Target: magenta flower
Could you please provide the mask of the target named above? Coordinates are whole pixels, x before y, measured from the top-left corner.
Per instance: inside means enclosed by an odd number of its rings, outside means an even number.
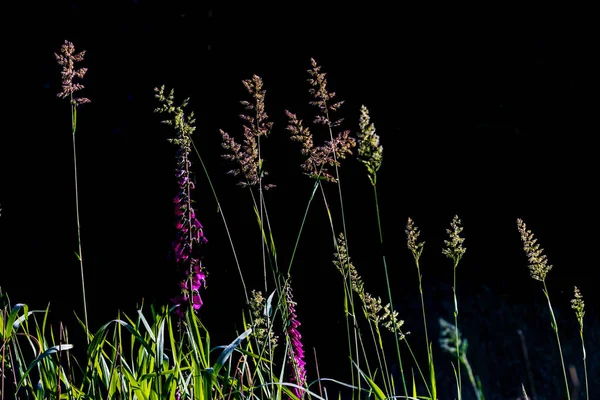
[[[197,312],[203,304],[199,290],[205,285],[206,275],[202,269],[200,260],[194,256],[194,244],[206,243],[208,239],[204,236],[203,227],[196,217],[195,212],[191,205],[191,200],[189,194],[193,188],[193,183],[188,179],[189,173],[188,168],[191,164],[187,159],[189,151],[179,151],[178,165],[186,165],[186,170],[181,169],[175,170],[178,177],[179,191],[174,199],[176,220],[175,225],[177,232],[172,246],[175,263],[181,266],[188,272],[186,279],[180,282],[181,294],[171,300],[177,305],[176,314],[183,318],[186,308],[190,306]]]
[[[206,275],[202,270],[199,263],[193,267],[192,274],[185,280],[180,282],[179,285],[181,289],[181,294],[171,299],[174,304],[178,306],[175,310],[175,314],[182,318],[185,316],[186,309],[191,305],[194,311],[198,311],[201,307],[203,303],[199,291],[205,285]]]
[[[301,325],[297,318],[297,315],[295,309],[296,304],[293,300],[293,296],[291,286],[288,284],[286,288],[288,315],[289,324],[287,330],[287,334],[291,342],[289,362],[292,369],[290,377],[291,382],[295,383],[300,386],[306,386],[306,363],[304,360],[305,355],[304,353],[302,341],[301,342],[302,336],[297,328]],[[302,399],[304,394],[303,390],[294,387],[293,391],[298,398]]]

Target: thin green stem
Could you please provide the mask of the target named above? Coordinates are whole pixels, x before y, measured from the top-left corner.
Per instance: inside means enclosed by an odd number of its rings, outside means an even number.
[[[456,341],[456,351],[458,361],[457,365],[458,385],[458,400],[462,399],[462,382],[460,364],[462,363],[460,362],[461,356],[459,346],[459,341],[458,318],[458,303],[457,298],[456,275],[456,271],[458,264],[458,260],[455,260],[453,272],[453,286],[454,308],[454,316]]]
[[[263,275],[266,294],[268,292],[267,277],[266,258],[265,248],[268,242],[267,234],[264,223],[267,212],[263,194],[259,188],[259,199],[260,205],[258,205],[254,193],[249,186],[249,189],[258,221],[261,235],[261,241],[262,257],[264,274]],[[273,261],[269,257],[269,260],[274,277],[275,283],[277,286],[277,269],[273,267],[273,262],[276,264],[275,254],[267,248],[266,252],[273,258]],[[266,218],[269,237],[271,237],[271,229],[268,220],[268,215]],[[271,241],[272,248],[274,248],[274,243]],[[278,286],[278,290],[282,287]]]
[[[262,199],[264,210],[264,216],[269,233],[270,250],[269,254],[271,255],[272,259],[272,264],[274,265],[273,272],[276,285],[278,281],[278,277],[281,277],[281,272],[279,269],[276,247],[273,238],[272,232],[273,232],[270,221],[269,216],[268,210],[266,206],[265,200],[263,195]],[[267,239],[265,235],[265,241]],[[279,289],[282,286],[278,286]]]
[[[5,368],[6,362],[6,351],[7,343],[5,338],[2,346],[2,370],[6,369]],[[0,378],[1,382],[0,387],[2,395],[1,399],[4,400],[5,386],[5,380],[6,376],[3,372],[1,375],[0,373]],[[0,318],[4,319],[4,315],[0,314]],[[5,336],[5,332],[2,332],[3,338],[7,337]],[[1,293],[0,291],[0,295],[1,297]]]
[[[369,323],[375,344],[375,348],[379,364],[382,371],[385,371],[385,374],[382,373],[383,377],[384,388],[387,393],[393,394],[394,388],[390,379],[390,375],[385,355],[381,333],[379,326],[375,322],[375,330],[377,334],[377,338],[375,338],[372,325],[374,324],[369,320]],[[370,376],[372,374],[368,371]]]
[[[265,248],[266,243],[262,236],[262,232],[264,232],[263,225],[263,217],[264,203],[262,183],[262,161],[261,156],[260,135],[257,136],[258,161],[260,170],[258,171],[259,177],[259,183],[258,187],[259,193],[259,210],[261,229],[261,244],[263,264],[263,273],[265,293],[268,293],[267,276],[267,270]],[[256,115],[256,119],[258,120],[258,115]]]
[[[580,335],[582,347],[584,373],[586,392],[586,399],[590,400],[589,399],[589,390],[588,379],[587,366],[586,357],[587,359],[586,353],[583,334],[583,326],[581,326],[580,331]]]
[[[276,257],[275,249],[275,245],[272,240],[271,229],[267,209],[262,191],[262,176],[259,180],[259,194],[260,208],[256,203],[256,199],[252,191],[250,185],[249,187],[255,210],[261,209],[257,214],[259,221],[259,226],[261,233],[261,244],[263,261],[264,275],[265,293],[268,294],[265,248],[267,244],[267,236],[264,227],[264,222],[266,219],[269,236],[271,239],[271,249],[267,248],[267,252],[271,255],[270,261],[273,274],[273,279],[278,291],[281,293],[283,286],[289,281],[289,276],[282,285],[278,276],[279,270]],[[285,296],[280,296],[276,310],[279,310],[279,306],[285,302]],[[269,355],[273,354],[271,350],[271,342],[268,338],[267,341],[269,348]],[[273,375],[273,363],[269,363],[270,374]]]
[[[297,250],[301,234],[303,230],[305,224],[309,209],[319,184],[318,180],[314,184],[313,190],[309,198],[301,224],[292,253],[286,274],[288,276],[290,275],[291,267],[295,257],[295,254]]]
[[[420,270],[420,263],[418,259],[415,262],[418,274],[419,284],[419,288],[421,303],[424,326],[425,337],[427,350],[428,355],[430,353],[429,349],[428,328],[427,330],[426,314],[424,301],[424,297],[422,285],[422,276]]]
[[[567,396],[567,400],[570,400],[570,394],[567,376],[561,344],[556,320],[551,303],[545,280],[543,280],[543,291],[548,303],[552,321],[552,328],[554,331],[556,336],[561,362],[561,366],[562,366],[565,385],[566,394]]]
[[[471,383],[476,396],[477,400],[482,400],[482,394],[477,384],[477,382],[472,370],[472,368],[466,357],[466,355],[459,360],[459,364],[463,363],[464,364],[468,374]]]
[[[350,321],[348,317],[348,312],[346,308],[346,313],[345,317],[347,337],[348,348],[350,360],[352,362],[353,349],[352,348],[352,337],[350,325]],[[344,279],[344,304],[348,304],[348,296],[347,283],[346,279]],[[355,386],[355,378],[354,369],[351,369],[351,382],[352,386]]]
[[[352,363],[352,356],[353,352],[352,345],[352,331],[354,334],[354,343],[356,354],[356,365],[360,370],[360,360],[359,347],[362,347],[364,354],[365,350],[362,341],[362,337],[360,334],[357,321],[352,288],[348,283],[349,279],[347,273],[343,278],[344,286],[345,304],[349,304],[351,310],[349,314],[352,316],[353,329],[350,328],[350,324],[348,316],[348,311],[346,308],[346,319],[349,341],[349,350],[351,365]],[[324,190],[323,186],[320,181],[318,181],[331,228],[334,245],[336,252],[339,251],[337,242],[331,213]],[[354,386],[354,368],[351,368],[352,385]],[[368,361],[365,355],[365,359],[367,366],[367,370],[370,375],[370,369]],[[358,345],[359,341],[360,337],[361,346]],[[360,379],[358,385],[360,392]]]
[[[238,270],[246,299],[246,304],[250,303],[247,289],[241,268],[229,229],[225,216],[209,174],[205,164],[195,144],[192,141],[192,145],[204,171],[218,208],[219,213],[221,214],[222,218]],[[262,210],[264,206],[264,197],[261,192],[260,200],[261,199],[260,215],[259,220],[262,236],[264,237]],[[258,209],[254,195],[251,189],[250,192],[254,206]],[[269,363],[269,367],[272,376],[273,373],[273,363]],[[263,353],[263,352],[267,350],[267,346],[264,346],[261,350],[261,358]],[[268,221],[268,215],[265,207],[265,212],[270,231],[270,224]],[[255,376],[260,372],[257,368],[252,375]],[[269,318],[268,332],[272,329]],[[264,259],[264,243],[263,245],[263,261]],[[253,319],[252,313],[250,314],[251,321]],[[269,340],[268,342],[269,349],[271,344]],[[274,282],[278,283],[277,278]],[[263,241],[261,237],[261,244]],[[278,310],[279,306],[275,309]],[[265,290],[267,291],[266,285]]]
[[[71,109],[72,131],[72,145],[73,151],[74,173],[75,200],[77,232],[78,250],[77,257],[79,261],[82,287],[82,292],[84,311],[84,318],[86,330],[86,338],[88,345],[90,341],[89,334],[89,330],[87,306],[84,273],[82,252],[81,237],[80,215],[79,206],[78,179],[77,161],[76,142],[76,134],[77,107],[73,100],[73,96],[71,93]]]
[[[198,150],[193,141],[191,143],[198,158],[200,162],[210,187],[212,193],[217,205],[217,209],[222,218],[229,242],[232,249],[233,254],[236,265],[237,266],[243,288],[246,301],[246,305],[250,303],[247,289],[237,254],[235,248],[227,222],[221,205],[218,199],[216,192],[205,164]]]
[[[404,337],[404,340],[416,366],[419,373],[421,377],[430,396],[432,396],[432,392],[427,383],[427,381],[424,375],[416,357],[410,345],[406,336],[406,334],[405,336],[401,330],[399,331],[400,335]]]
[[[268,292],[267,275],[267,267],[265,249],[266,244],[264,239],[264,235],[261,234],[261,245],[263,265],[263,274],[265,294]],[[261,232],[264,232],[263,225],[263,216],[264,206],[263,208],[264,203],[262,189],[263,188],[259,187],[259,201],[260,205],[259,210],[261,225]]]
[[[397,357],[401,374],[403,385],[404,392],[405,396],[408,396],[408,390],[404,373],[400,350],[400,346],[396,330],[397,329],[394,323],[394,329],[396,348]],[[375,184],[373,184],[374,195],[378,229],[380,243],[382,248],[384,243],[383,236],[378,198],[377,188]],[[393,307],[393,302],[390,282],[385,252],[383,255],[382,253],[382,258],[384,269],[387,290],[389,299],[390,307],[394,308]]]
[[[430,376],[434,376],[434,365],[432,361],[432,354],[430,344],[428,337],[428,330],[427,326],[425,306],[424,301],[424,297],[422,285],[422,277],[420,269],[420,263],[418,258],[415,258],[415,262],[417,270],[419,283],[419,288],[423,320],[425,336],[428,361]],[[432,388],[435,383],[431,382]]]
[[[327,126],[329,131],[333,157],[339,197],[342,226],[342,230],[346,239],[346,247],[349,255],[350,253],[350,249],[346,226],[344,207],[339,170],[337,156],[334,145],[333,131],[331,122],[328,122]],[[353,309],[354,331],[357,356],[357,367],[359,367],[360,358],[358,352],[358,338],[360,336],[355,314]],[[324,107],[326,120],[330,121],[329,107],[326,101],[324,101]],[[349,292],[352,307],[354,307],[353,293],[351,289]],[[334,243],[337,247],[337,242],[334,234]],[[360,379],[358,389],[360,393]]]

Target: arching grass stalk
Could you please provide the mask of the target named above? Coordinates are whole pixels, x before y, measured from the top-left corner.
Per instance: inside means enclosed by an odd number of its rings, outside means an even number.
[[[274,282],[277,289],[280,290],[283,288],[283,283],[281,283],[279,278],[281,274],[278,267],[276,246],[274,242],[272,230],[268,216],[267,206],[261,189],[259,186],[259,198],[258,203],[254,192],[249,188],[253,204],[253,207],[258,223],[261,236],[261,243],[265,291],[268,292],[267,271],[266,267],[267,263],[267,255]]]
[[[457,297],[456,274],[457,267],[459,263],[466,251],[466,249],[463,245],[464,240],[460,235],[463,230],[460,219],[455,215],[451,223],[451,228],[446,231],[449,237],[449,240],[444,240],[445,247],[441,252],[453,261],[453,287],[455,334],[459,338],[458,317],[458,304]],[[458,400],[462,399],[462,381],[460,364],[461,366],[461,350],[457,339],[456,344],[457,370]]]
[[[583,318],[585,314],[584,310],[585,306],[582,295],[579,289],[575,285],[574,290],[574,297],[571,301],[572,307],[575,311],[579,326],[579,332],[581,341],[585,383],[586,393],[586,399],[590,400],[589,399],[589,392],[588,377],[586,361],[587,358],[586,353],[583,332]]]
[[[362,104],[360,111],[359,123],[360,131],[358,139],[358,160],[366,166],[369,179],[372,185],[374,192],[376,215],[378,227],[378,234],[380,243],[382,250],[384,245],[379,206],[377,188],[376,184],[377,178],[377,173],[381,166],[383,148],[380,144],[379,137],[376,133],[375,126],[371,123],[368,109]],[[401,375],[405,397],[408,396],[408,389],[406,383],[401,356],[399,340],[396,340],[396,353]],[[385,253],[383,253],[382,258],[388,295],[390,305],[393,305],[393,301],[390,282]],[[396,338],[398,333],[394,331]]]
[[[305,226],[308,213],[316,192],[319,186],[318,181],[315,181],[313,188],[304,211],[304,213],[296,239],[288,265],[285,276],[289,276],[291,272],[291,267],[295,258],[296,251],[297,251],[301,235]]]
[[[275,286],[278,293],[282,294],[285,283],[280,282],[280,274],[277,263],[276,253],[276,249],[268,216],[267,210],[262,191],[262,180],[259,184],[260,204],[260,211],[258,211],[254,194],[251,188],[249,188],[254,205],[254,209],[257,216],[259,226],[261,234],[261,244],[263,264],[264,274],[265,293],[268,293],[267,277],[266,272],[266,259],[265,248],[269,249],[268,254],[270,255],[269,260]],[[284,295],[280,295],[278,299],[278,305],[275,309],[274,318],[287,299]],[[269,355],[273,354],[272,341],[267,341]],[[273,366],[273,361],[269,365],[271,377],[274,375]],[[265,231],[264,218],[266,218],[267,222],[268,235]],[[270,323],[267,331],[272,332],[273,327]]]
[[[62,45],[60,54],[54,53],[58,63],[62,68],[62,90],[58,95],[59,98],[69,98],[71,117],[72,145],[73,151],[75,193],[77,234],[78,250],[76,254],[80,267],[84,313],[84,317],[86,332],[86,339],[89,345],[89,330],[85,283],[81,239],[81,230],[79,204],[78,177],[77,164],[76,139],[77,117],[77,107],[82,104],[89,103],[89,99],[75,96],[75,92],[84,88],[83,85],[74,81],[75,78],[82,79],[87,72],[87,68],[82,68],[76,69],[75,64],[82,61],[85,55],[85,50],[75,54],[75,46],[70,42],[65,40],[64,44]]]
[[[530,273],[532,278],[542,282],[543,287],[542,289],[548,303],[551,317],[551,324],[552,328],[555,333],[562,367],[567,400],[570,400],[570,393],[560,339],[556,320],[545,281],[547,274],[553,266],[549,264],[547,258],[536,239],[531,231],[527,229],[526,225],[520,217],[517,221],[517,227],[523,243],[524,250],[528,258]]]

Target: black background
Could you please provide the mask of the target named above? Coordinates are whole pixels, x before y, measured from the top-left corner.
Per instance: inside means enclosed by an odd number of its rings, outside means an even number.
[[[299,144],[290,141],[283,110],[288,109],[309,122],[313,117],[306,71],[313,56],[328,74],[329,87],[343,101],[344,128],[357,134],[359,105],[367,105],[385,151],[378,185],[386,246],[378,245],[372,190],[362,166],[353,158],[344,162],[340,170],[351,255],[370,292],[386,299],[380,253],[387,255],[396,306],[412,334],[413,347],[422,348],[416,272],[405,244],[404,229],[408,216],[414,219],[426,243],[422,264],[432,333],[438,316],[451,319],[452,262],[441,255],[445,231],[455,213],[462,218],[467,253],[458,270],[459,301],[464,321],[464,332],[471,341],[478,370],[492,395],[517,397],[525,373],[511,374],[512,366],[523,368],[516,329],[530,333],[540,387],[560,390],[560,372],[541,286],[530,278],[515,221],[522,217],[539,239],[554,267],[546,281],[565,330],[569,362],[580,366],[576,320],[569,306],[574,284],[582,290],[588,307],[587,326],[598,329],[597,202],[597,45],[583,10],[432,7],[337,6],[278,4],[215,4],[209,12],[185,1],[44,2],[13,5],[4,16],[12,19],[4,36],[5,87],[0,151],[2,156],[0,284],[13,301],[43,309],[49,301],[54,319],[69,321],[72,337],[79,333],[71,311],[82,312],[76,236],[72,147],[68,101],[59,99],[60,70],[53,55],[66,39],[87,52],[83,66],[89,68],[81,95],[93,100],[79,109],[77,144],[82,241],[90,317],[93,328],[116,316],[118,308],[132,313],[139,302],[162,304],[176,293],[177,274],[167,256],[173,236],[172,200],[177,190],[173,177],[175,148],[165,140],[173,133],[160,123],[152,88],[165,84],[181,100],[187,96],[197,119],[196,144],[217,190],[249,289],[263,287],[260,239],[249,196],[226,171],[235,167],[221,158],[219,128],[239,138],[242,132],[239,101],[248,99],[240,80],[261,75],[267,91],[267,111],[275,125],[263,153],[276,189],[267,194],[281,265],[287,265],[313,183],[301,174]],[[340,279],[332,265],[333,247],[321,198],[316,197],[291,271],[308,350],[316,347],[323,375],[338,376],[345,349]],[[229,343],[241,328],[242,287],[223,223],[200,163],[194,158],[197,181],[195,200],[209,243],[201,250],[210,276],[201,314],[217,344]],[[327,184],[328,198],[339,222],[337,187]],[[590,376],[598,382],[598,357],[591,356]],[[588,355],[597,353],[597,344],[589,342]]]

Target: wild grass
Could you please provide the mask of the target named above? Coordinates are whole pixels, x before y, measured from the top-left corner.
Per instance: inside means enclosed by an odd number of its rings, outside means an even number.
[[[269,177],[268,140],[274,128],[266,109],[266,85],[258,75],[243,81],[249,99],[243,100],[242,133],[239,137],[220,129],[224,158],[234,167],[228,173],[236,177],[241,190],[247,191],[257,225],[256,232],[248,231],[249,241],[260,242],[260,260],[261,288],[250,287],[244,274],[257,274],[243,269],[229,226],[229,221],[197,146],[202,140],[193,141],[197,124],[188,99],[179,102],[173,89],[155,87],[156,110],[172,134],[168,139],[175,151],[174,172],[178,190],[173,195],[175,234],[172,244],[173,274],[179,274],[180,284],[162,306],[140,304],[135,315],[120,314],[92,332],[88,321],[79,216],[79,201],[76,197],[77,257],[79,261],[84,313],[77,335],[71,336],[61,323],[56,330],[49,326],[49,307],[37,311],[22,303],[13,303],[7,293],[0,291],[0,399],[372,399],[499,399],[488,373],[481,379],[476,364],[483,365],[481,353],[474,353],[462,331],[476,332],[474,324],[485,325],[476,319],[470,302],[459,302],[460,263],[467,251],[460,216],[452,218],[441,253],[452,261],[447,274],[452,277],[451,316],[437,317],[439,338],[435,341],[430,315],[444,315],[444,311],[426,309],[424,269],[420,262],[426,245],[414,220],[407,218],[403,248],[412,255],[417,277],[410,277],[418,287],[420,320],[405,322],[385,253],[373,255],[370,268],[382,269],[385,280],[384,300],[368,288],[373,284],[363,279],[360,272],[367,266],[356,265],[350,254],[361,241],[348,230],[343,192],[352,182],[346,182],[341,171],[344,161],[355,157],[365,168],[364,175],[373,188],[372,205],[378,231],[362,233],[376,236],[382,249],[385,244],[377,176],[384,158],[383,147],[366,106],[360,107],[357,126],[344,127],[345,120],[338,116],[344,104],[330,88],[320,65],[313,59],[307,72],[308,89],[314,112],[304,118],[289,110],[284,110],[290,140],[300,144],[302,178],[312,183],[291,253],[280,256],[270,212],[277,204],[269,204],[264,192],[278,187]],[[322,222],[330,237],[331,267],[339,272],[338,284],[343,297],[340,309],[324,311],[344,316],[344,329],[337,334],[346,341],[347,355],[336,361],[338,371],[321,371],[316,351],[311,356],[305,346],[302,333],[310,325],[310,311],[294,297],[294,277],[302,267],[296,259],[301,243],[312,240],[304,234],[309,209],[324,207],[327,219]],[[199,217],[210,211],[196,208],[196,174],[204,174],[209,185],[200,190],[211,192],[227,233],[245,300],[240,318],[235,312],[222,312],[223,317],[237,318],[243,329],[213,341],[200,316],[211,268],[202,262],[202,248],[211,245]],[[559,392],[541,393],[535,382],[529,350],[522,330],[520,344],[514,343],[511,351],[524,354],[526,368],[514,369],[515,358],[503,360],[492,350],[487,355],[512,370],[514,399],[595,398],[590,388],[585,340],[590,332],[584,328],[585,302],[581,291],[575,286],[572,302],[574,317],[561,319],[577,324],[584,375],[583,391],[575,378],[569,379],[564,355],[559,326],[546,280],[551,267],[536,238],[521,219],[517,219],[516,233],[520,234],[532,279],[541,281],[560,360],[562,387]],[[87,71],[75,65],[84,62],[85,52],[76,53],[73,43],[65,42],[56,58],[62,69],[62,90],[58,97],[69,99],[73,142],[73,157],[76,188],[78,179],[75,139],[79,108],[90,100],[75,96],[84,87],[77,82]],[[422,324],[423,337],[412,337],[407,327]],[[78,359],[70,352],[76,346],[85,347],[85,357]],[[508,324],[500,318],[491,317],[484,324]],[[318,349],[320,358],[328,357],[326,345]],[[449,365],[454,377],[450,381],[443,372]],[[528,317],[522,315],[514,320],[524,324]],[[542,337],[550,333],[539,326]],[[508,310],[513,316],[523,309]],[[598,339],[597,332],[591,331],[593,341]],[[498,302],[499,308],[511,306]],[[506,329],[501,325],[495,331]]]

